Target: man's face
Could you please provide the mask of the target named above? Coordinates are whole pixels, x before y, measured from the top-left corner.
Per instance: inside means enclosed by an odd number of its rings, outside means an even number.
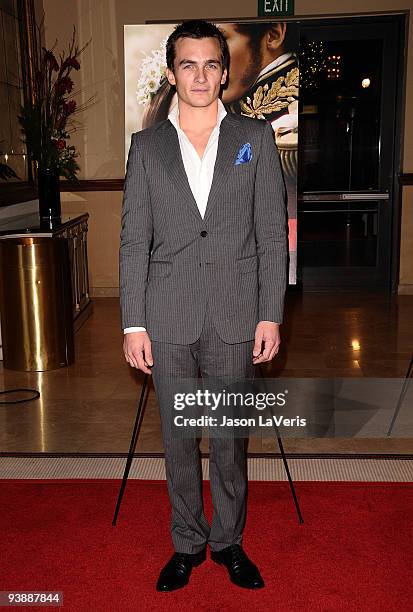
[[[174,72],[166,68],[166,75],[170,84],[175,85],[179,100],[192,107],[207,107],[218,98],[221,86],[226,81],[227,71],[223,69],[219,41],[214,38],[193,39],[189,38],[179,38],[175,45],[175,51]]]
[[[234,101],[240,99],[243,95],[255,81],[262,67],[262,54],[259,53],[254,56],[249,36],[238,32],[234,24],[225,23],[218,26],[226,38],[229,49],[230,55],[230,69],[228,86],[223,92],[222,99],[224,103],[229,103]]]

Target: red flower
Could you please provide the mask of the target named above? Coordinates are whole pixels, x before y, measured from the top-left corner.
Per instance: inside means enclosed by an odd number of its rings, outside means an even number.
[[[75,111],[76,107],[76,101],[74,100],[69,100],[65,105],[66,115],[72,114]]]
[[[60,94],[70,93],[72,90],[73,86],[73,82],[70,78],[70,77],[66,76],[61,79],[57,82],[58,86],[58,90]]]
[[[81,69],[80,68],[80,64],[75,58],[69,57],[63,62],[62,67],[62,72],[65,68],[70,67],[71,67],[77,70]]]
[[[46,48],[42,47],[42,48],[44,52],[44,62],[50,64],[51,68],[57,72],[59,71],[59,66],[57,61],[52,51],[46,49]]]
[[[59,140],[54,140],[53,143],[56,147],[58,150],[62,150],[65,148],[66,144],[65,140],[63,139],[57,139]]]

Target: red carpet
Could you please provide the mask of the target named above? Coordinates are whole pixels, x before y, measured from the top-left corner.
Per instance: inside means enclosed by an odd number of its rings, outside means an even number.
[[[412,529],[413,485],[400,483],[296,483],[305,523],[298,524],[287,484],[251,482],[249,486],[248,519],[244,539],[245,549],[261,569],[267,588],[254,592],[241,590],[229,582],[225,570],[209,560],[193,571],[190,584],[184,589],[173,593],[157,593],[154,588],[159,571],[172,552],[169,534],[169,503],[165,482],[129,480],[116,528],[111,524],[120,482],[111,480],[16,481],[2,480],[0,500],[2,516],[0,590],[64,591],[64,611],[135,612],[154,610],[215,611],[329,611],[386,612],[412,609]],[[207,514],[210,510],[209,483],[205,483]]]

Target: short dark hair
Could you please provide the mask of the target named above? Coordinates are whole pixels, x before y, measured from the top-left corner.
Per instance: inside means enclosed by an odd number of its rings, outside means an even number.
[[[203,20],[188,20],[176,26],[174,30],[169,37],[166,44],[166,56],[167,66],[172,72],[174,69],[174,61],[176,56],[175,47],[176,41],[182,38],[202,39],[203,38],[214,38],[218,40],[221,52],[221,58],[223,69],[228,69],[229,61],[229,52],[227,43],[225,37],[216,25],[210,22]]]
[[[242,23],[243,22],[234,24],[236,29],[240,34],[246,34],[250,39],[253,53],[258,54],[261,44],[262,39],[267,32],[275,25],[280,22]],[[286,23],[286,31],[284,40],[282,46],[284,52],[293,52],[297,50],[298,44],[298,34],[297,29],[291,26],[291,24]]]

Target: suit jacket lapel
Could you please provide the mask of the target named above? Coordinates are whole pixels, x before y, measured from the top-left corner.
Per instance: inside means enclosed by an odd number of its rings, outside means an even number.
[[[165,165],[168,175],[182,193],[183,201],[188,204],[190,211],[197,216],[198,219],[202,221],[202,217],[199,212],[198,206],[191,190],[184,166],[180,149],[178,136],[175,128],[168,119],[156,132],[155,144],[160,155]]]
[[[225,184],[229,180],[229,175],[233,168],[237,153],[242,143],[243,134],[240,131],[240,126],[236,116],[229,112],[221,122],[215,166],[214,167],[213,178],[205,212],[204,221],[208,220],[218,200],[218,196]]]

